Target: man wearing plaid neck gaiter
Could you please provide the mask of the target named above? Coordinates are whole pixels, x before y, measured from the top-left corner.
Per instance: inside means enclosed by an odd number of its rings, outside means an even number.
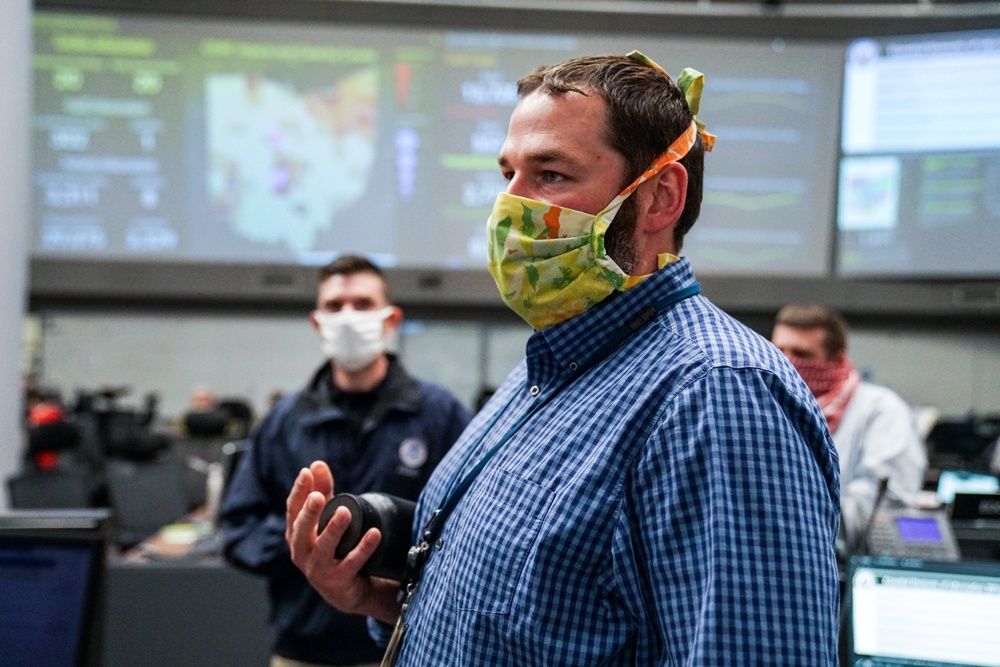
[[[875,504],[881,479],[888,479],[888,484],[883,506],[910,506],[921,489],[927,461],[925,446],[915,429],[911,408],[895,393],[887,388],[864,381],[847,356],[847,326],[839,314],[819,304],[789,304],[779,311],[772,334],[772,341],[792,363],[816,398],[827,420],[839,456],[841,475],[842,536],[848,545],[858,545]]]

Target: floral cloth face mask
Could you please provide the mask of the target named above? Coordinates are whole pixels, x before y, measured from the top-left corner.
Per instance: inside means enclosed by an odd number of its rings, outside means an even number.
[[[602,210],[594,215],[504,193],[499,194],[487,223],[488,243],[488,267],[506,304],[536,329],[542,329],[574,317],[599,303],[615,290],[624,291],[649,276],[629,276],[605,252],[605,235],[620,207],[639,185],[659,172],[668,164],[684,158],[701,133],[707,150],[714,144],[714,136],[706,134],[695,120],[684,133],[638,178],[621,192]],[[679,80],[687,84],[681,89],[696,96],[688,102],[693,114],[697,110],[704,76],[693,70],[685,69]],[[659,269],[677,258],[671,255],[659,255]],[[634,52],[628,56],[662,70],[643,56]]]

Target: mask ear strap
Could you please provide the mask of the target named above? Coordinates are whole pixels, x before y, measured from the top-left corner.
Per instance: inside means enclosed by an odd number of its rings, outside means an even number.
[[[644,182],[658,173],[668,164],[682,159],[689,151],[694,144],[697,133],[697,126],[693,121],[689,126],[671,145],[666,151],[662,154],[634,181],[621,192],[615,198],[603,211],[608,211],[616,208]]]

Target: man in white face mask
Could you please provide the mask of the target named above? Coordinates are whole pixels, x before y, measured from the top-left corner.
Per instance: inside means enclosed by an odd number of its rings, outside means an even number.
[[[337,492],[357,494],[379,491],[415,501],[431,472],[463,430],[469,419],[468,412],[448,390],[411,377],[388,349],[389,336],[402,324],[402,310],[391,304],[384,275],[379,268],[364,258],[344,255],[319,271],[315,308],[310,317],[327,361],[304,388],[278,401],[251,438],[251,445],[234,476],[221,510],[220,522],[225,538],[225,556],[234,566],[269,577],[275,639],[271,667],[307,667],[311,665],[366,665],[378,662],[381,653],[369,636],[363,618],[340,613],[324,602],[291,563],[285,538],[285,499],[300,470],[320,458],[336,472]]]
[[[386,352],[389,335],[397,330],[402,320],[402,312],[398,307],[389,305],[384,280],[375,272],[366,271],[349,274],[334,273],[321,280],[317,288],[317,307],[309,318],[320,336],[323,354],[333,363],[334,383],[347,392],[362,392],[371,390],[385,378],[390,363]]]

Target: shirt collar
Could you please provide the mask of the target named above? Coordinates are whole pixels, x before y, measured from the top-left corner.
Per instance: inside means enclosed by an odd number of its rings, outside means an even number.
[[[584,365],[614,337],[618,335],[622,324],[629,321],[665,295],[686,288],[695,282],[690,263],[686,258],[680,258],[624,292],[616,292],[593,308],[568,320],[536,332],[529,338],[526,349],[528,385],[543,383],[551,377]]]
[[[407,373],[395,354],[387,353],[389,364],[386,377],[373,391],[378,392],[378,404],[372,409],[372,414],[381,414],[391,408],[395,408],[411,412],[418,412],[423,402],[423,393],[418,381]],[[297,413],[312,413],[317,422],[342,414],[333,396],[342,392],[333,384],[331,363],[327,362],[313,375],[306,390],[297,401],[296,409]]]

